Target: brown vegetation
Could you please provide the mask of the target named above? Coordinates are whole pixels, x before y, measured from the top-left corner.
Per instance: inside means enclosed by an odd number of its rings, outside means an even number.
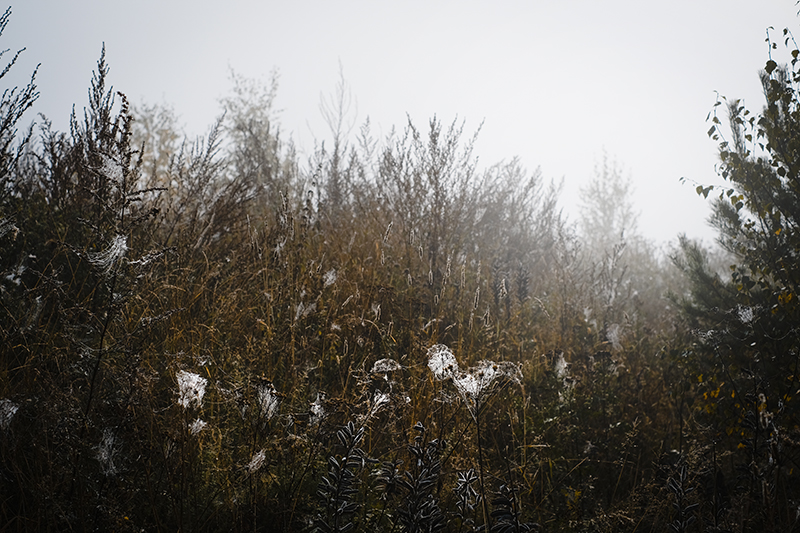
[[[34,137],[16,138],[14,126],[36,97],[34,87],[3,100],[0,192],[0,331],[0,531],[100,530],[195,531],[486,531],[724,531],[787,531],[797,526],[797,414],[788,396],[780,404],[780,436],[772,384],[753,386],[752,410],[729,411],[723,374],[703,369],[712,356],[704,352],[674,301],[690,294],[689,283],[645,242],[612,233],[602,248],[586,246],[558,210],[558,187],[513,160],[481,170],[460,125],[432,120],[424,130],[411,123],[388,139],[373,139],[366,125],[352,145],[343,134],[304,165],[280,138],[270,113],[271,94],[239,82],[224,119],[201,141],[179,145],[169,117],[152,107],[133,114],[124,95],[108,89],[104,54],[98,64],[84,117],[73,116],[69,133],[54,132],[45,122]],[[686,244],[682,267],[702,262],[702,251]],[[741,489],[740,466],[752,473],[750,487]],[[769,470],[768,460],[781,461],[780,471]],[[737,437],[750,416],[752,429]]]

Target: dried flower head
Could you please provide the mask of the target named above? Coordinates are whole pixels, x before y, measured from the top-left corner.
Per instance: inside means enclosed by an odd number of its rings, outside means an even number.
[[[753,307],[749,306],[739,306],[737,309],[737,314],[740,321],[744,324],[750,324],[754,320],[755,316],[755,311]]]
[[[385,358],[379,360],[375,362],[371,370],[372,373],[386,373],[396,371],[402,368],[398,362],[393,359],[389,358]]]
[[[562,380],[568,377],[568,364],[565,359],[562,351],[559,356],[555,363],[554,367],[557,377]]]
[[[382,409],[384,405],[388,404],[391,400],[390,394],[380,391],[375,391],[369,410],[366,416],[366,420],[368,420]]]
[[[194,436],[201,432],[208,424],[204,421],[198,418],[189,425],[190,434]]]
[[[429,348],[428,353],[428,366],[434,375],[435,379],[439,381],[445,380],[455,376],[459,370],[457,361],[454,354],[446,345],[438,344]]]
[[[445,345],[435,345],[428,350],[429,358],[428,366],[437,380],[452,379],[457,392],[464,402],[473,418],[477,417],[486,394],[498,379],[503,379],[520,383],[522,376],[519,367],[511,362],[504,362],[498,363],[486,360],[481,361],[475,366],[466,371],[460,370],[454,355]]]
[[[519,368],[511,363],[496,363],[491,361],[483,360],[474,367],[452,379],[457,391],[465,403],[471,414],[475,417],[480,409],[482,401],[497,379],[503,378],[518,381]]]
[[[265,459],[265,451],[266,450],[262,449],[253,456],[250,461],[244,468],[251,474],[259,470],[263,466]]]
[[[257,386],[257,399],[259,407],[259,413],[260,417],[269,420],[277,413],[281,399],[281,395],[277,391],[272,383],[267,380],[262,380]]]
[[[322,396],[318,393],[314,402],[310,406],[310,413],[311,413],[309,422],[312,426],[318,424],[325,418],[325,411],[323,406],[324,394]]]
[[[337,273],[335,269],[330,269],[325,273],[324,278],[324,287],[327,287],[335,283],[337,279]]]
[[[202,404],[202,401],[207,383],[206,379],[197,374],[181,370],[176,375],[179,389],[178,391],[179,397],[178,402],[183,408],[188,408],[194,405],[199,408]]]

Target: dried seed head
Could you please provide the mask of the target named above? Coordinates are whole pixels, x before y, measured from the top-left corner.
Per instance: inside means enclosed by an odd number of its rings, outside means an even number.
[[[202,431],[208,424],[199,418],[198,418],[189,425],[189,430],[191,435],[196,435]]]
[[[331,269],[326,272],[326,273],[324,277],[324,287],[327,287],[335,283],[337,279],[337,273],[335,269]]]
[[[248,473],[252,474],[259,470],[263,466],[265,459],[265,451],[266,450],[262,449],[254,455],[250,461],[245,467]]]
[[[379,360],[375,362],[371,370],[372,373],[385,373],[400,370],[402,367],[398,362],[393,359],[389,358],[385,358]]]
[[[258,406],[259,404],[259,413],[260,417],[269,420],[277,413],[281,400],[281,396],[270,381],[266,380],[262,380],[256,387]]]
[[[389,237],[393,224],[394,223],[390,221],[387,227],[383,238],[383,242],[386,243]]]
[[[445,380],[454,376],[459,371],[457,361],[454,354],[446,345],[438,344],[429,348],[428,353],[428,367],[434,375],[435,379],[439,381]]]
[[[178,402],[183,408],[188,408],[194,405],[197,408],[201,407],[207,381],[206,379],[197,374],[181,370],[176,374],[179,390],[178,389],[179,397]]]
[[[482,360],[474,367],[453,377],[453,384],[473,417],[476,417],[482,401],[486,394],[497,380],[505,379],[519,383],[522,377],[519,367],[511,362],[504,362],[498,363],[486,360]]]
[[[568,364],[565,359],[563,352],[559,354],[558,360],[556,360],[554,369],[555,369],[557,377],[562,380],[568,376]]]
[[[753,321],[755,317],[754,308],[749,306],[739,306],[737,310],[737,314],[740,321],[744,324],[749,324]]]
[[[325,411],[323,406],[324,394],[322,396],[318,393],[314,402],[310,406],[310,411],[311,415],[309,421],[310,425],[315,425],[320,423],[324,419],[325,415]]]

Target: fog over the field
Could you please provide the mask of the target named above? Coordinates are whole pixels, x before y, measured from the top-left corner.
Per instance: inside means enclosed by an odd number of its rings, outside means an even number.
[[[368,116],[376,133],[385,134],[411,120],[422,128],[434,114],[445,122],[464,119],[466,133],[482,126],[475,152],[484,166],[517,156],[528,169],[540,167],[545,177],[564,181],[562,203],[574,219],[578,195],[604,153],[616,160],[635,183],[634,203],[640,211],[639,226],[645,236],[664,243],[682,232],[710,243],[715,233],[706,225],[707,204],[693,192],[697,183],[719,183],[714,171],[716,146],[707,136],[706,116],[716,100],[715,91],[731,98],[743,98],[751,110],[760,110],[762,100],[757,72],[768,59],[767,28],[779,44],[783,27],[797,27],[797,7],[792,0],[726,0],[654,2],[628,1],[501,2],[231,1],[223,3],[205,0],[118,2],[94,0],[27,0],[12,6],[13,14],[2,40],[2,49],[28,48],[11,74],[12,82],[21,84],[40,61],[37,83],[42,93],[35,110],[48,116],[58,129],[67,129],[71,107],[83,108],[92,71],[105,42],[112,83],[134,103],[166,103],[174,106],[189,136],[203,134],[221,111],[218,100],[230,89],[229,71],[268,82],[272,70],[279,72],[278,115],[285,138],[290,136],[305,155],[329,135],[319,108],[320,97],[334,92],[341,71],[352,92],[351,122],[361,124]]]

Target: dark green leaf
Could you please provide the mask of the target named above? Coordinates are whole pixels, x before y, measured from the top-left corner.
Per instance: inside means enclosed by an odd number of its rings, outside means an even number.
[[[768,74],[771,74],[777,67],[777,63],[773,60],[770,59],[767,63],[765,69]]]

